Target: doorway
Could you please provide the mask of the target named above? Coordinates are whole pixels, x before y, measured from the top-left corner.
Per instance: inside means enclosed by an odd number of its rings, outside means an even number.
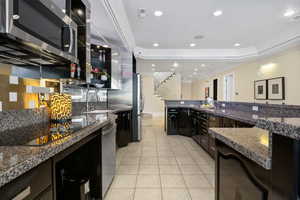
[[[233,73],[231,74],[225,75],[224,78],[224,101],[233,101],[234,95],[234,75]]]
[[[218,100],[218,79],[214,79],[213,82],[213,100],[216,101]]]

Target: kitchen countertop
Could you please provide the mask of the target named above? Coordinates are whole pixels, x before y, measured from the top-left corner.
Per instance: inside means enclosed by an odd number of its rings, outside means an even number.
[[[262,129],[268,130],[273,134],[277,134],[285,136],[293,139],[300,140],[300,118],[294,117],[290,117],[286,114],[281,116],[279,112],[277,116],[266,113],[254,112],[256,111],[251,112],[234,110],[226,109],[213,109],[201,108],[200,106],[190,105],[171,105],[165,107],[170,108],[191,108],[195,110],[205,112],[216,116],[225,117],[243,122],[248,123]]]
[[[10,141],[10,146],[0,146],[0,187],[11,181],[16,178],[45,161],[68,148],[74,144],[80,141],[91,134],[95,131],[98,130],[108,124],[110,121],[115,119],[114,115],[108,113],[104,114],[86,114],[78,116],[73,116],[72,124],[76,127],[72,133],[66,136],[56,140],[48,144],[42,145],[32,145],[32,143],[23,143],[26,145],[12,145],[14,141]],[[30,134],[26,131],[30,130],[30,129],[25,129],[22,131],[27,133],[22,135],[40,134],[40,130],[33,130],[32,128]],[[12,136],[20,134],[21,130],[17,130],[17,134],[15,134],[13,130],[11,132]],[[48,123],[48,128],[50,125]]]
[[[214,137],[240,153],[249,159],[255,162],[261,166],[266,169],[271,169],[271,154],[269,146],[269,132],[265,130],[258,128],[210,128],[209,131]]]

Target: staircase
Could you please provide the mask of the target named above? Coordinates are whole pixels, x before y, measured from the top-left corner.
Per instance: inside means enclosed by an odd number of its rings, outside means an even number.
[[[169,99],[168,94],[168,88],[166,87],[171,80],[176,77],[176,73],[172,72],[155,72],[154,75],[154,95],[160,99],[160,100],[164,100]]]

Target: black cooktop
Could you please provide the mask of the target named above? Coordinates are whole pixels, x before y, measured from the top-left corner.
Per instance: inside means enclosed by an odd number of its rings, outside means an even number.
[[[97,119],[88,117],[85,115],[81,116],[73,117],[72,120],[66,121],[61,123],[47,122],[32,125],[20,128],[15,128],[17,129],[2,131],[0,139],[0,146],[42,146],[67,137],[80,130],[94,123],[96,123]]]

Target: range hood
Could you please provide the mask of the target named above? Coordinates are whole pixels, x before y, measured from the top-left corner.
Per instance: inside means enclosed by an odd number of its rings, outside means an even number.
[[[77,25],[60,9],[50,0],[0,0],[0,63],[19,65],[34,65],[38,66],[45,65],[64,65],[72,63],[78,63],[77,54]]]

